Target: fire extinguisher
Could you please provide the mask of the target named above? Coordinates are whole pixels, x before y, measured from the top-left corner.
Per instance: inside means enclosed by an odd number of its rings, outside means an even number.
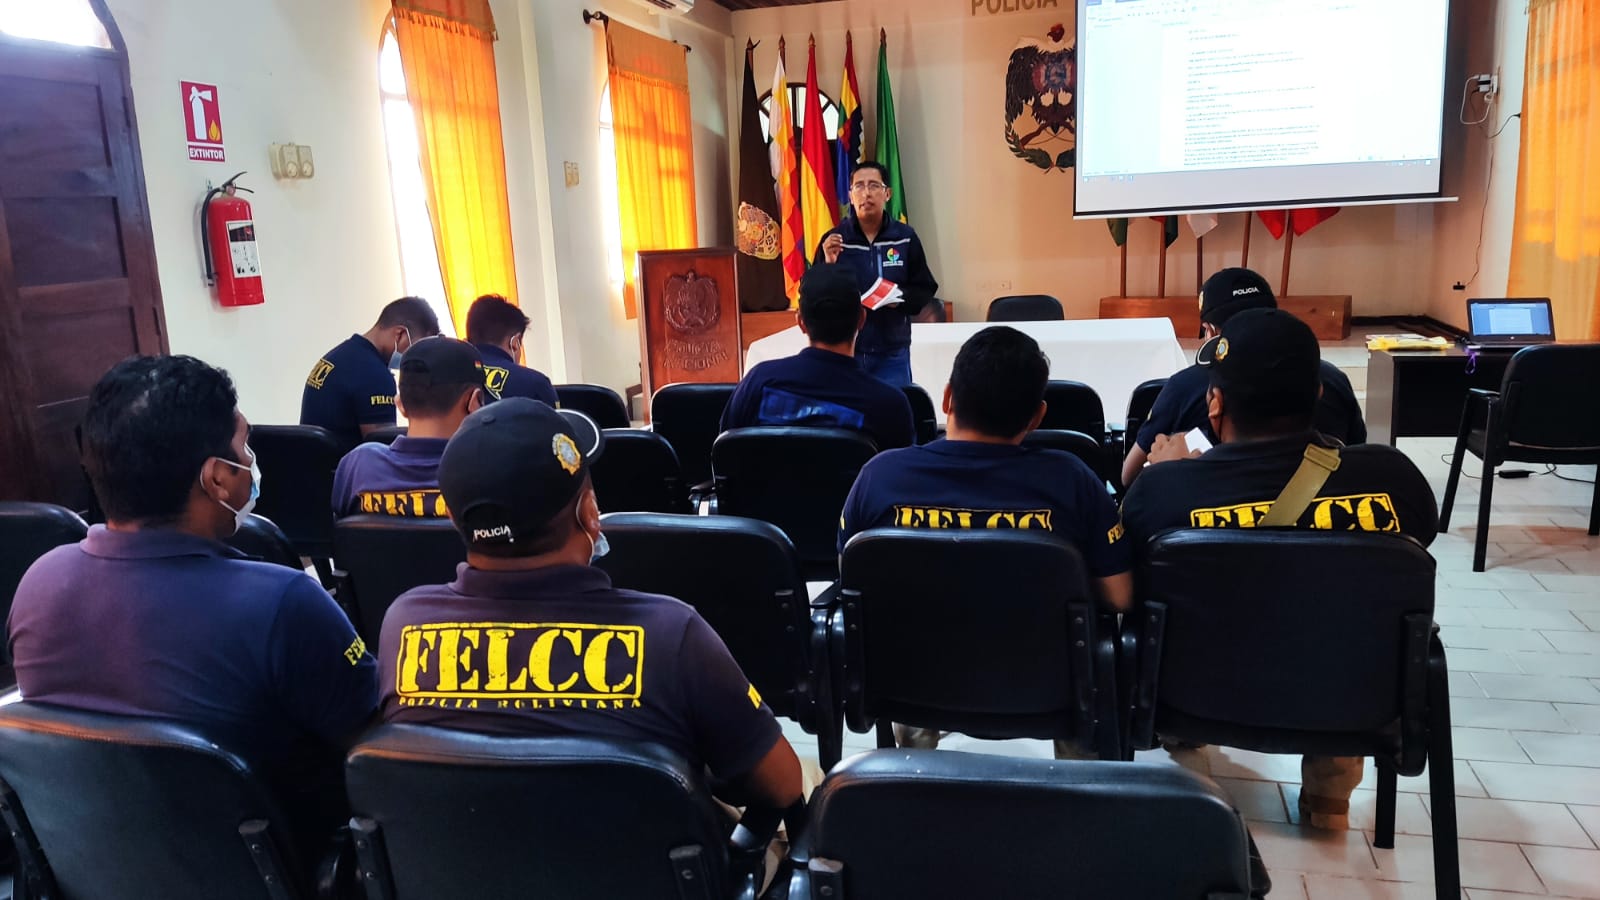
[[[251,204],[236,195],[238,191],[253,192],[236,185],[237,179],[246,173],[240,172],[219,186],[208,191],[201,209],[202,226],[201,230],[207,285],[216,287],[219,302],[224,306],[233,307],[259,304],[265,301]]]

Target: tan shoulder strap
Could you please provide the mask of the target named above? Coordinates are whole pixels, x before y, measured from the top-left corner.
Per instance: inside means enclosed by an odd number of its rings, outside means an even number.
[[[1258,527],[1293,527],[1315,498],[1333,472],[1339,468],[1340,456],[1337,448],[1325,448],[1311,443],[1306,448],[1302,462],[1264,517],[1257,523]]]

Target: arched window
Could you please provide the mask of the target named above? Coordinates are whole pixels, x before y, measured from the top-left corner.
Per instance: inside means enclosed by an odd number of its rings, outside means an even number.
[[[437,314],[443,334],[454,336],[454,323],[447,304],[427,199],[428,193],[421,166],[416,119],[408,99],[404,71],[392,20],[385,28],[380,45],[379,72],[383,120],[404,292],[426,299]]]
[[[0,0],[0,32],[15,37],[34,39],[74,45],[111,49],[112,45],[106,30],[88,0],[54,0],[42,3],[29,0]]]
[[[819,89],[818,93],[826,135],[830,144],[837,141],[841,112],[835,101]],[[805,126],[806,87],[803,83],[789,85],[790,101],[795,121],[795,132],[797,145],[801,143]],[[770,112],[772,91],[768,90],[760,98],[760,119],[764,142],[771,142]]]
[[[609,81],[603,88],[598,116],[599,150],[599,170],[598,177],[601,193],[601,215],[609,281],[620,296],[625,280],[621,234],[620,202],[610,88]]]

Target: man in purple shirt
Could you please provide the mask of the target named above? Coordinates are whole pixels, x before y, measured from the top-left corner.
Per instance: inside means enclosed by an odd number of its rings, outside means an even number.
[[[592,560],[607,551],[588,469],[603,447],[603,433],[587,417],[525,398],[508,398],[472,414],[449,444],[440,465],[440,488],[468,548],[467,560],[453,583],[415,588],[397,599],[382,622],[380,650],[383,720],[500,735],[541,736],[579,735],[658,743],[707,768],[742,800],[785,809],[801,796],[800,764],[773,716],[718,636],[692,608],[672,598],[616,589]]]
[[[293,569],[250,559],[223,544],[254,505],[261,480],[228,374],[188,356],[130,358],[111,369],[91,391],[83,425],[83,460],[109,524],[93,526],[84,542],[55,549],[38,560],[21,579],[9,618],[9,643],[21,692],[25,700],[94,712],[169,720],[198,729],[263,768],[286,793],[286,804],[335,825],[343,803],[341,753],[369,720],[377,704],[376,664],[343,612],[313,578]]]
[[[794,356],[758,364],[745,375],[726,405],[721,422],[722,430],[765,425],[804,425],[847,428],[867,433],[881,450],[911,446],[916,436],[913,415],[905,392],[869,374],[856,359],[854,349],[858,333],[867,317],[850,270],[839,264],[817,264],[807,271],[800,288],[798,323],[811,345]]]
[[[413,518],[442,518],[448,515],[438,489],[438,464],[447,442],[468,415],[495,397],[487,388],[486,369],[475,346],[453,338],[437,337],[418,341],[404,354],[399,369],[398,403],[408,422],[408,432],[389,445],[373,442],[359,445],[343,458],[336,469],[332,499],[335,515],[373,514]]]

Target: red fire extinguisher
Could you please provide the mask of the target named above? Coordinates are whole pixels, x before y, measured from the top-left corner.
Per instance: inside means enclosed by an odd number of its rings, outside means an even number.
[[[237,191],[252,192],[236,185],[237,179],[246,173],[240,172],[218,187],[209,190],[202,205],[202,236],[207,284],[216,287],[219,303],[228,307],[254,305],[265,301],[251,204],[237,196]]]

